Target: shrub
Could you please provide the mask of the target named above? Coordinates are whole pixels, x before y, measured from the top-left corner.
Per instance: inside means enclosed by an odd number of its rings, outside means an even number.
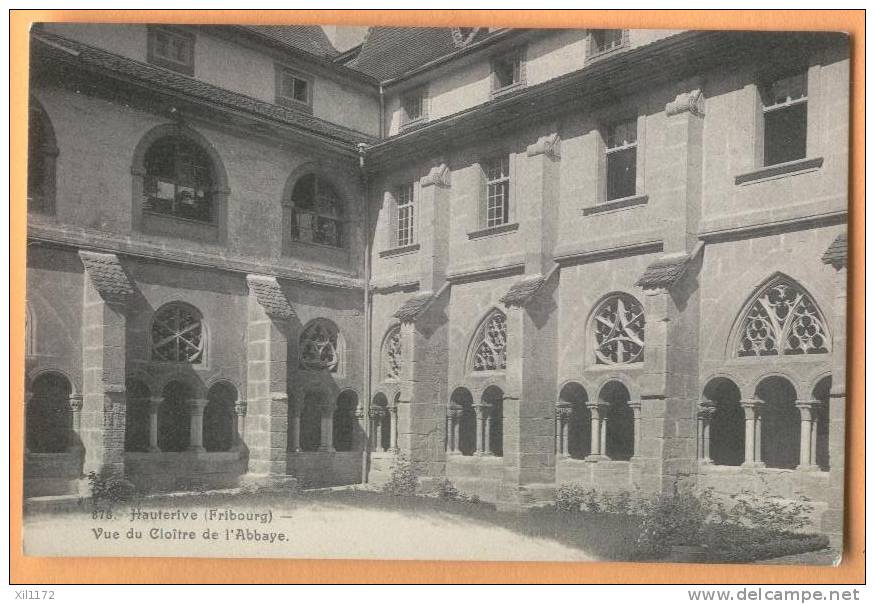
[[[655,557],[663,554],[673,545],[700,545],[703,541],[702,535],[706,520],[711,513],[706,501],[687,489],[677,489],[672,494],[656,494],[644,506],[637,544],[637,554],[641,557]]]
[[[446,478],[438,484],[435,493],[436,497],[443,500],[477,504],[480,503],[480,498],[476,495],[470,495],[463,492],[456,488],[450,480]]]
[[[418,481],[414,466],[411,460],[404,453],[400,452],[395,455],[392,463],[390,477],[388,481],[383,485],[383,492],[389,494],[397,496],[411,496],[415,494],[418,486]]]
[[[111,507],[115,504],[125,503],[134,499],[138,494],[135,486],[123,477],[111,473],[107,471],[102,471],[98,473],[91,471],[87,476],[91,492],[92,502],[95,507]]]
[[[709,561],[720,562],[746,562],[802,553],[827,548],[830,542],[825,535],[807,535],[795,533],[768,531],[750,528],[734,524],[709,524],[703,534],[704,544],[708,550]]]
[[[801,529],[808,524],[813,508],[808,498],[801,496],[799,500],[786,500],[770,494],[759,495],[746,490],[730,496],[731,505],[719,504],[715,505],[715,515],[718,523],[744,526],[770,532],[787,532]]]

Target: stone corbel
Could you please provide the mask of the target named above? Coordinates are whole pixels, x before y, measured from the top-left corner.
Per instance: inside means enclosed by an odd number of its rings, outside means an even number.
[[[435,185],[447,187],[450,186],[450,169],[444,162],[439,165],[431,168],[429,172],[420,182],[420,187],[425,187]]]
[[[534,144],[528,146],[526,150],[528,158],[538,155],[543,154],[552,159],[558,159],[561,157],[560,152],[560,144],[561,140],[558,132],[540,137]]]
[[[259,304],[268,316],[277,320],[288,320],[294,318],[296,314],[276,278],[272,276],[249,274],[247,277],[247,283],[251,291],[255,296]]]
[[[688,112],[695,116],[700,117],[704,117],[704,98],[701,89],[697,88],[690,91],[678,94],[674,101],[667,103],[665,108],[666,114],[669,117],[683,113]]]
[[[99,295],[107,302],[124,306],[133,295],[135,290],[133,284],[124,270],[117,255],[80,250],[78,254],[86,272]]]

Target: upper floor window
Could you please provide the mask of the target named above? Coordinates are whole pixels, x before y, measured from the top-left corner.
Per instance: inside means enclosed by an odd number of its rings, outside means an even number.
[[[605,143],[605,165],[606,199],[608,201],[636,195],[637,133],[637,119],[630,120],[619,122],[608,128]]]
[[[494,57],[492,61],[492,90],[494,94],[517,86],[523,84],[524,80],[524,53],[520,48],[503,55]]]
[[[395,230],[397,246],[405,246],[415,244],[415,231],[414,227],[415,223],[414,185],[411,183],[398,187],[396,194],[396,228]]]
[[[206,152],[197,144],[183,136],[169,135],[159,139],[150,146],[145,156],[145,169],[143,210],[149,212],[202,222],[215,222],[216,218],[213,203],[213,195],[215,188],[212,163]]]
[[[27,184],[28,210],[45,213],[52,213],[54,209],[55,191],[55,163],[58,152],[52,127],[47,116],[43,110],[32,98],[29,111],[28,150],[28,179]]]
[[[426,96],[424,90],[421,89],[409,92],[404,94],[401,99],[402,117],[402,126],[415,123],[425,119],[426,113],[425,108]]]
[[[298,241],[339,247],[343,246],[342,229],[343,201],[331,183],[312,172],[301,177],[294,186],[291,199],[292,204],[291,239]]]
[[[164,67],[189,75],[194,75],[194,46],[195,38],[193,34],[173,28],[153,26],[149,28],[147,56],[149,62]]]
[[[594,314],[593,331],[596,364],[622,364],[643,362],[645,317],[642,305],[634,297],[624,294],[615,294],[603,301]]]
[[[625,44],[627,35],[625,30],[619,29],[599,29],[590,31],[590,56],[608,52],[621,47]]]
[[[312,104],[312,79],[302,74],[281,66],[277,66],[277,103],[288,106],[305,107],[310,107]]]
[[[806,154],[807,124],[807,77],[805,73],[801,73],[775,80],[762,87],[761,91],[763,128],[762,141],[762,151],[763,165],[768,166],[805,158]]]
[[[203,357],[204,343],[202,319],[199,311],[188,305],[180,303],[171,303],[159,309],[154,316],[151,332],[152,342],[152,359],[157,361],[180,362],[198,364],[202,362]]]
[[[487,228],[507,224],[510,219],[510,181],[509,156],[505,154],[485,160],[483,164],[483,170],[485,178],[485,200],[482,225]]]

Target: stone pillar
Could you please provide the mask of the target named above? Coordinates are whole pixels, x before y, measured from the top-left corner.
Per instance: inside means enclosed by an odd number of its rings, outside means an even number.
[[[392,451],[399,451],[398,442],[398,407],[393,406],[389,408],[390,434],[390,447]]]
[[[585,460],[590,461],[597,461],[601,459],[606,459],[605,449],[606,443],[606,426],[608,405],[603,402],[587,402],[586,405],[590,411],[591,417],[591,440],[590,453]]]
[[[245,448],[245,441],[244,437],[245,433],[245,421],[247,409],[247,404],[245,400],[239,400],[235,402],[234,410],[236,418],[235,429],[235,448]]]
[[[124,473],[124,454],[126,395],[126,363],[127,305],[136,290],[116,255],[86,251],[80,251],[79,256],[84,268],[84,297],[82,323],[83,404],[81,409],[79,436],[85,449],[83,475],[91,471],[120,475]]]
[[[369,411],[369,416],[371,423],[371,431],[372,440],[371,447],[373,451],[383,451],[382,444],[382,420],[384,409],[381,407],[372,407]]]
[[[249,274],[246,279],[249,290],[247,332],[247,382],[245,398],[247,402],[247,418],[244,437],[249,453],[249,473],[246,480],[258,483],[284,484],[289,482],[287,458],[289,446],[288,439],[289,430],[288,365],[289,342],[293,337],[291,324],[296,315],[277,279],[273,276]]]
[[[162,397],[151,397],[149,400],[149,452],[160,452],[161,450],[158,444],[158,415],[160,407],[163,402]]]
[[[707,401],[700,402],[697,414],[697,458],[701,464],[711,464],[712,460],[710,456],[710,432],[711,422],[716,406],[715,402]]]
[[[477,423],[476,446],[475,455],[489,455],[488,446],[488,432],[489,410],[489,406],[482,403],[475,405]]]
[[[68,405],[71,415],[72,432],[71,437],[71,441],[68,447],[68,451],[78,451],[82,449],[81,435],[81,413],[83,405],[83,397],[80,395],[71,395],[68,400]]]
[[[800,445],[799,464],[796,468],[802,470],[813,470],[817,469],[816,460],[816,420],[815,416],[819,401],[813,400],[806,401],[796,401],[796,406],[800,413]]]
[[[753,467],[762,466],[761,457],[761,412],[762,401],[754,399],[740,401],[745,415],[745,460],[742,465],[746,467]]]
[[[295,401],[290,401],[288,405],[288,416],[289,427],[288,434],[289,440],[287,444],[287,451],[292,452],[300,452],[300,419],[301,405]]]
[[[188,451],[204,452],[203,441],[203,415],[205,407],[208,403],[208,399],[193,399],[188,402],[188,410],[190,417],[190,441]]]
[[[320,444],[318,448],[319,451],[330,452],[335,452],[335,449],[333,445],[333,415],[331,405],[325,404],[323,408],[323,412],[321,416],[321,421]]]
[[[449,409],[447,416],[448,427],[447,434],[447,445],[448,453],[453,455],[460,454],[459,445],[459,440],[461,420],[463,410],[460,406],[452,405]]]
[[[634,440],[633,449],[633,457],[640,455],[641,431],[641,418],[642,402],[638,400],[636,401],[629,401],[628,404],[633,413]]]
[[[569,456],[568,444],[569,430],[569,426],[572,413],[572,407],[571,403],[565,402],[557,402],[555,411],[556,425],[556,437],[555,450],[557,457],[564,458]]]

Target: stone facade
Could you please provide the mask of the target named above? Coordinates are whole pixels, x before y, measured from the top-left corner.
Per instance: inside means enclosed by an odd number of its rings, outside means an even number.
[[[618,48],[596,49],[592,32],[491,32],[446,38],[454,53],[439,68],[379,76],[367,59],[383,33],[373,30],[360,50],[338,62],[306,55],[241,29],[186,28],[195,37],[193,78],[147,66],[145,26],[48,26],[34,31],[33,105],[45,158],[31,202],[28,268],[27,430],[54,430],[65,446],[28,445],[25,476],[27,496],[66,495],[90,471],[119,474],[146,488],[164,490],[256,483],[326,485],[385,481],[398,450],[412,457],[425,481],[449,478],[462,490],[509,507],[546,502],[558,484],[577,483],[600,490],[669,491],[682,482],[730,494],[744,490],[813,499],[822,528],[840,536],[843,505],[848,97],[847,41],[843,37],[680,32],[626,32]],[[802,73],[805,91],[786,106],[804,106],[802,157],[774,164],[761,156],[768,134],[767,78]],[[296,112],[274,110],[273,65],[278,61],[308,75],[291,80],[306,106]],[[166,202],[162,187],[209,199],[209,218],[192,218]],[[177,181],[156,171],[155,144],[175,145]],[[215,54],[259,68],[240,81],[214,68]],[[520,61],[504,89],[495,62],[508,56]],[[209,174],[207,186],[185,181],[185,170]],[[64,409],[47,421],[46,405]]]

